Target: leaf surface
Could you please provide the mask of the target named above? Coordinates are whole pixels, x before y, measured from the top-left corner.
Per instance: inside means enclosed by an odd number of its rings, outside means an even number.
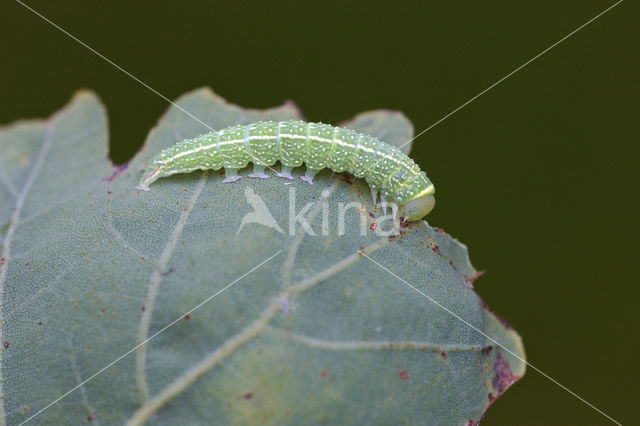
[[[292,103],[268,110],[250,110],[231,105],[205,88],[183,95],[176,103],[208,126],[173,106],[151,131],[144,146],[126,168],[112,167],[107,158],[107,115],[95,95],[82,91],[69,105],[46,121],[20,122],[0,129],[0,240],[3,244],[0,271],[0,423],[17,424],[37,414],[33,421],[49,424],[92,422],[107,424],[173,423],[348,424],[381,423],[456,424],[479,421],[490,403],[524,373],[524,352],[519,336],[485,306],[470,285],[478,274],[468,261],[466,247],[426,222],[410,223],[393,236],[382,234],[393,225],[373,205],[366,182],[326,170],[318,174],[313,187],[300,180],[245,179],[226,185],[216,170],[178,175],[156,181],[148,192],[135,191],[141,164],[160,150],[184,138],[231,125],[262,120],[301,119],[300,113]],[[412,126],[401,113],[373,110],[344,124],[399,146],[413,134]],[[260,213],[267,210],[271,217],[267,227]],[[520,358],[497,346],[493,338]]]

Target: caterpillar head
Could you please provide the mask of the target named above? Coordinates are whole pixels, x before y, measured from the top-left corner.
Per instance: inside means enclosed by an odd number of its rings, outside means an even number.
[[[435,191],[434,187],[430,185],[430,187],[418,194],[412,199],[400,207],[400,215],[410,221],[415,221],[420,219],[427,215],[435,206],[435,199],[434,195]]]

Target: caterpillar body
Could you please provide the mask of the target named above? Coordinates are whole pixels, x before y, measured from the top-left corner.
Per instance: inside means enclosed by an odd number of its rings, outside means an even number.
[[[409,220],[419,220],[433,209],[435,188],[426,175],[413,160],[396,148],[376,138],[348,129],[321,123],[310,123],[294,120],[278,122],[268,121],[230,127],[181,141],[157,154],[146,165],[138,189],[145,190],[157,179],[179,173],[186,173],[201,169],[225,169],[225,182],[234,182],[241,178],[236,172],[253,162],[253,172],[248,177],[267,178],[263,170],[279,161],[282,167],[277,176],[293,180],[291,169],[305,164],[307,170],[302,179],[311,184],[316,173],[325,168],[338,172],[348,172],[358,178],[364,178],[370,186],[375,203],[378,190],[384,202],[390,200],[400,207],[400,215]]]

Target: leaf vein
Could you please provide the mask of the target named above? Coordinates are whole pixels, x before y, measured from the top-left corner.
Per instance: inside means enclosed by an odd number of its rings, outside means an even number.
[[[302,226],[291,245],[287,258],[283,266],[283,288],[286,289],[291,286],[293,270],[297,253],[302,242],[307,234],[305,228]],[[326,193],[323,193],[320,199],[309,213],[306,219],[310,222],[321,212],[323,202],[327,200],[333,193],[340,181],[340,179],[336,178],[329,188]]]
[[[154,304],[164,272],[191,212],[195,204],[205,185],[208,175],[208,171],[204,171],[194,192],[184,208],[164,249],[150,277],[150,281],[148,291],[140,321],[138,332],[138,342],[144,342],[148,336]],[[146,376],[146,345],[141,345],[136,352],[136,383],[143,402],[148,399],[148,388]]]
[[[84,186],[77,191],[70,194],[63,199],[59,200],[43,209],[32,214],[24,219],[20,221],[19,225],[23,225],[41,216],[50,212],[54,209],[74,199],[84,191],[92,188],[95,184],[93,181],[91,184]]]
[[[72,263],[62,271],[61,271],[59,275],[39,289],[39,290],[26,300],[18,305],[14,309],[7,313],[5,320],[9,319],[19,311],[29,305],[33,302],[43,293],[50,290],[57,284],[61,282],[64,277],[75,269],[79,262],[74,262],[76,263]],[[60,262],[64,262],[61,259]]]
[[[155,268],[159,267],[155,263],[151,261],[145,256],[137,249],[129,244],[129,243],[123,236],[116,228],[113,223],[113,216],[111,212],[111,205],[112,199],[110,196],[107,200],[107,207],[106,216],[107,228],[110,233],[115,237],[118,244],[134,257],[139,260],[141,260],[148,263]]]
[[[482,351],[490,348],[477,345],[457,344],[439,344],[417,341],[332,341],[315,338],[290,332],[283,329],[269,326],[265,326],[265,332],[315,348],[340,351],[338,350],[425,350],[441,352],[468,351]]]
[[[221,346],[205,357],[164,388],[160,393],[144,402],[129,420],[126,425],[138,425],[142,424],[169,401],[184,391],[200,377],[217,365],[226,357],[260,333],[274,316],[281,308],[281,300],[289,298],[295,294],[302,292],[333,275],[338,271],[356,262],[364,256],[357,253],[342,261],[337,263],[323,272],[313,276],[309,280],[290,288],[285,288],[259,316],[254,322],[228,340]],[[389,239],[385,238],[366,248],[361,252],[371,253],[389,243]]]
[[[262,313],[254,322],[228,340],[220,347],[205,357],[195,365],[189,369],[165,388],[164,390],[143,404],[126,423],[128,425],[138,425],[142,424],[154,413],[172,399],[184,391],[200,377],[241,346],[259,334],[262,329],[280,308],[280,302],[276,298]]]
[[[73,352],[73,347],[71,347],[71,352],[69,356],[69,360],[75,376],[76,382],[79,386],[80,391],[84,407],[86,408],[91,418],[92,422],[99,426],[99,423],[94,412],[94,410],[89,401],[87,393],[86,388],[83,381],[77,366],[75,354]]]
[[[370,254],[380,249],[394,241],[384,237],[377,242],[355,253],[340,261],[335,263],[326,269],[310,277],[299,282],[291,287],[291,293],[294,294],[305,292],[319,283],[326,280],[341,271],[352,265],[362,259],[364,254]],[[399,234],[402,236],[412,233],[425,225],[422,222],[419,226],[415,226],[412,230]]]
[[[47,125],[44,136],[42,145],[36,157],[36,160],[16,200],[9,227],[3,241],[2,253],[0,256],[4,261],[0,264],[0,342],[4,341],[2,334],[3,323],[1,310],[3,302],[4,286],[6,279],[9,264],[11,243],[20,221],[20,216],[30,190],[40,171],[50,149],[52,144],[55,125],[55,120],[51,120]],[[0,424],[4,424],[5,420],[4,395],[2,387],[3,379],[2,351],[0,351]]]

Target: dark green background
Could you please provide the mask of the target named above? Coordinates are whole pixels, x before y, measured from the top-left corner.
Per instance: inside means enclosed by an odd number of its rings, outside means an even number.
[[[489,271],[475,284],[478,292],[490,306],[511,322],[523,337],[529,361],[622,423],[636,423],[639,399],[638,312],[638,135],[639,95],[637,6],[627,0],[414,141],[413,156],[428,173],[438,188],[438,205],[428,219],[469,245],[474,266]],[[466,2],[203,2],[119,2],[31,0],[27,3],[169,98],[206,84],[239,106],[270,107],[290,98],[296,101],[310,121],[338,122],[366,109],[387,108],[402,110],[421,131],[614,3],[610,1]],[[62,106],[78,88],[93,88],[104,101],[110,114],[112,157],[121,164],[132,155],[169,104],[14,1],[4,0],[0,6],[0,122],[50,114]],[[491,407],[483,424],[607,424],[605,418],[530,368],[528,374]]]

